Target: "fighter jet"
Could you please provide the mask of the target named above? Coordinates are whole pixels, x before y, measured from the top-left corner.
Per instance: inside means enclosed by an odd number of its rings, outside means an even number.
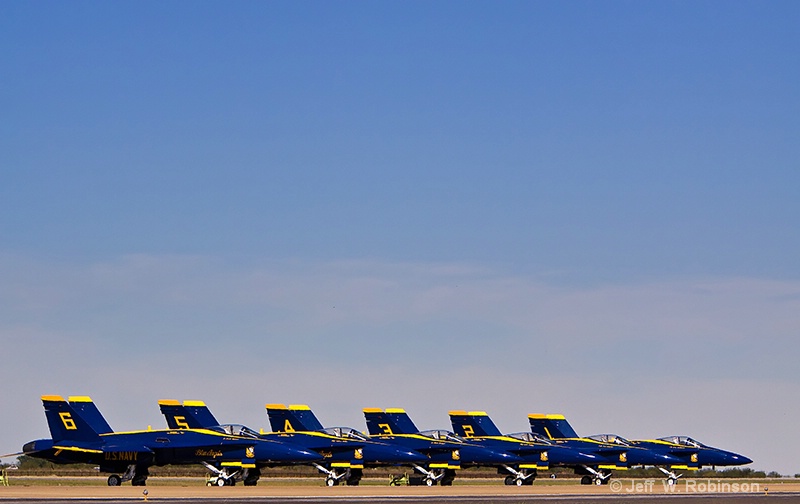
[[[449,411],[450,419],[454,432],[467,440],[492,449],[505,451],[516,455],[524,459],[524,463],[498,467],[498,473],[506,475],[504,482],[508,485],[532,485],[538,470],[546,470],[551,466],[589,466],[601,464],[604,459],[596,454],[582,452],[581,450],[560,445],[529,432],[502,434],[485,411]]]
[[[529,414],[528,418],[532,432],[562,445],[577,448],[585,452],[594,453],[606,458],[609,462],[597,466],[583,465],[574,467],[577,474],[583,474],[580,484],[607,484],[611,476],[611,469],[624,470],[636,466],[670,466],[682,463],[679,458],[661,450],[654,450],[643,447],[636,446],[620,436],[607,435],[603,436],[579,437],[563,415],[559,414]]]
[[[316,468],[326,475],[326,486],[337,486],[342,479],[349,485],[358,485],[363,473],[363,467],[395,466],[419,464],[428,460],[425,454],[403,446],[399,446],[370,438],[355,429],[347,427],[338,427],[324,428],[318,419],[307,405],[299,405],[267,404],[266,407],[272,431],[287,439],[296,440],[318,436],[332,437],[359,443],[363,446],[361,453],[361,466],[340,467],[333,464],[315,463]]]
[[[311,463],[322,458],[318,453],[285,443],[256,439],[204,429],[174,430],[152,430],[128,432],[113,432],[90,398],[84,396],[71,398],[78,410],[61,396],[45,395],[42,400],[51,435],[51,439],[39,439],[26,443],[21,454],[50,461],[59,464],[86,463],[99,466],[101,472],[112,473],[107,480],[109,486],[119,486],[124,481],[130,480],[134,486],[144,486],[149,473],[149,467],[170,464],[195,464],[212,462],[226,467],[233,467],[249,472],[248,480],[256,484],[261,467],[288,464]]]
[[[429,464],[413,466],[416,470],[424,476],[424,483],[429,486],[439,483],[444,486],[452,485],[457,469],[475,466],[509,467],[525,463],[525,459],[519,455],[469,442],[447,430],[434,430],[420,431],[403,409],[391,408],[384,410],[377,408],[364,408],[364,413],[370,438],[398,444],[425,454],[430,458]]]

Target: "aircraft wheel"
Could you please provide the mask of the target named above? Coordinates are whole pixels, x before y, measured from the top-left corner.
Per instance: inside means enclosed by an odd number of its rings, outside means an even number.
[[[210,487],[214,485],[213,484],[212,481],[207,481],[206,484],[206,486]]]
[[[506,476],[504,480],[504,484],[510,486],[514,484],[514,478],[511,476]]]
[[[335,486],[337,484],[337,480],[336,479],[332,477],[328,477],[325,481],[326,486],[331,487]]]
[[[582,477],[580,481],[581,485],[588,485],[592,484],[592,480],[591,476],[586,475]]]
[[[432,478],[426,478],[425,483],[428,487],[430,487],[434,486],[435,482]]]
[[[216,484],[217,486],[222,487],[226,485],[226,482],[224,478],[219,477],[218,479],[217,477]]]
[[[669,486],[674,486],[677,482],[678,481],[674,478],[669,478],[668,477],[667,482]]]
[[[602,485],[604,484],[604,480],[602,478],[598,478],[595,480],[595,484],[598,486]]]
[[[515,485],[519,487],[523,486],[524,482],[524,480],[520,478],[516,478],[518,479],[515,479]]]
[[[115,474],[111,474],[113,475],[109,476],[107,482],[108,486],[121,486],[122,481],[121,477]]]

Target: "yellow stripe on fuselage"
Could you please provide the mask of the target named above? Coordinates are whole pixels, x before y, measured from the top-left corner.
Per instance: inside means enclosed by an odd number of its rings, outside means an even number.
[[[103,450],[92,449],[70,446],[64,446],[58,445],[51,448],[58,450],[70,451],[88,453],[103,453]]]
[[[522,440],[517,438],[506,436],[472,436],[467,439],[471,440],[475,440],[479,441],[484,440],[496,440],[508,442],[513,442],[523,446],[537,446],[546,447],[551,445],[544,443],[536,443]]]
[[[154,434],[182,435],[189,432],[228,438],[235,439],[245,439],[252,440],[253,438],[245,436],[238,436],[229,434],[207,429],[162,429],[160,430],[143,430],[133,431],[115,432],[100,434],[101,437],[119,435],[127,435],[147,433]]]
[[[655,440],[651,440],[648,439],[644,440],[630,440],[635,443],[640,442],[644,442],[664,445],[668,446],[679,447],[683,447],[685,448],[686,446],[662,440],[657,439]]]

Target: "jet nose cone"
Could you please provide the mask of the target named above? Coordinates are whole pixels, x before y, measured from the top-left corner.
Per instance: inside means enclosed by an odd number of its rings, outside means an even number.
[[[731,465],[744,465],[749,464],[753,462],[750,458],[734,453],[728,453],[727,455],[728,463]]]

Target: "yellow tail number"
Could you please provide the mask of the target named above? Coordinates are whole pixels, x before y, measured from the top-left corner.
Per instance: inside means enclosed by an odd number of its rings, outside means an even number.
[[[71,412],[59,412],[59,416],[64,426],[68,430],[77,430],[77,426],[75,422],[71,416]]]

